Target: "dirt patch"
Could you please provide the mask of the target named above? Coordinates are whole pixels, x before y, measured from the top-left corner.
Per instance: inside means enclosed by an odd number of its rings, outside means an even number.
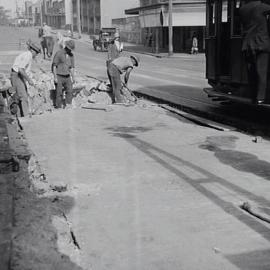
[[[72,228],[72,224],[68,221],[67,215],[74,205],[74,201],[72,197],[63,195],[60,197],[58,191],[56,196],[50,192],[47,196],[46,192],[51,189],[37,162],[33,159],[29,161],[29,165],[26,161],[21,161],[21,169],[16,177],[14,185],[14,225],[12,248],[11,270],[78,270],[83,269],[77,264],[75,258],[79,258],[80,246],[76,239],[76,235]]]

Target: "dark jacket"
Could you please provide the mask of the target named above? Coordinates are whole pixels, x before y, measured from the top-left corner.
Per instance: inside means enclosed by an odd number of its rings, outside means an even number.
[[[248,50],[255,53],[257,51],[270,52],[270,39],[269,35],[268,30],[266,15],[270,13],[270,5],[262,3],[259,1],[252,1],[243,5],[240,9],[240,16],[243,27],[244,34],[244,38],[242,48],[243,52]]]

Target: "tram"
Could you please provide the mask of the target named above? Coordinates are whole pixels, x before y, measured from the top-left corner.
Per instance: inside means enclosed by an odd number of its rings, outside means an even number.
[[[239,10],[243,1],[239,0],[207,0],[206,3],[206,37],[205,41],[206,49],[206,77],[211,88],[205,88],[204,90],[212,100],[227,100],[250,104],[254,103],[253,92],[248,82],[247,64],[244,56],[242,52],[242,30],[239,12]],[[265,104],[261,105],[270,108],[270,70],[268,73],[268,86],[266,91]],[[269,5],[269,1],[264,1],[268,3]]]

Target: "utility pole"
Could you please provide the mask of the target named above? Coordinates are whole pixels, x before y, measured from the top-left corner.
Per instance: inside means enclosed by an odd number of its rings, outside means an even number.
[[[172,1],[174,0],[169,0],[169,20],[168,24],[169,22],[168,28],[169,26],[169,50],[168,55],[171,56],[173,55],[173,26],[172,21],[173,9],[173,5]]]
[[[40,22],[41,28],[43,25],[43,3],[44,5],[43,1],[44,0],[40,1]]]
[[[71,28],[71,30],[70,28],[71,32],[71,37],[73,37],[74,26],[74,22],[73,18],[74,20],[73,13],[73,0],[69,0],[70,2],[69,1],[70,5],[70,12],[71,22],[70,20],[71,26],[70,24]]]
[[[79,36],[77,37],[81,38],[81,5],[80,0],[77,0],[77,22],[78,34]]]

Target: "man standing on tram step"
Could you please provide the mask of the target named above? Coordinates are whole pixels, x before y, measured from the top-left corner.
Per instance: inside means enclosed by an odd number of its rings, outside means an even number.
[[[243,41],[242,50],[245,56],[247,62],[248,70],[248,76],[249,84],[251,88],[253,101],[258,104],[262,104],[265,102],[266,94],[267,83],[268,61],[270,49],[270,39],[268,31],[267,20],[267,15],[270,14],[270,5],[262,3],[261,1],[255,0],[246,0],[244,5],[240,9],[240,16],[243,27],[244,37]]]
[[[116,103],[124,103],[124,100],[121,94],[122,84],[121,78],[121,74],[125,74],[124,80],[125,84],[127,84],[129,79],[130,74],[133,69],[134,66],[138,67],[139,63],[139,59],[137,56],[131,55],[130,57],[126,56],[121,56],[117,58],[110,63],[108,67],[108,72],[109,78],[112,83],[113,93],[113,102]]]
[[[52,71],[54,75],[54,82],[56,86],[56,108],[62,108],[63,104],[63,92],[65,91],[66,94],[65,103],[67,107],[71,107],[73,95],[73,89],[72,84],[75,82],[74,71],[75,66],[74,61],[74,56],[72,52],[75,48],[75,44],[73,40],[68,40],[65,44],[65,48],[61,49],[57,51],[53,59],[52,66]]]
[[[27,43],[28,51],[24,52],[20,54],[16,57],[13,65],[11,71],[11,85],[12,83],[11,95],[15,97],[16,95],[16,102],[19,108],[19,112],[18,116],[29,116],[29,105],[27,89],[26,81],[32,86],[35,84],[29,76],[31,70],[32,60],[41,52],[40,48],[29,40]]]

